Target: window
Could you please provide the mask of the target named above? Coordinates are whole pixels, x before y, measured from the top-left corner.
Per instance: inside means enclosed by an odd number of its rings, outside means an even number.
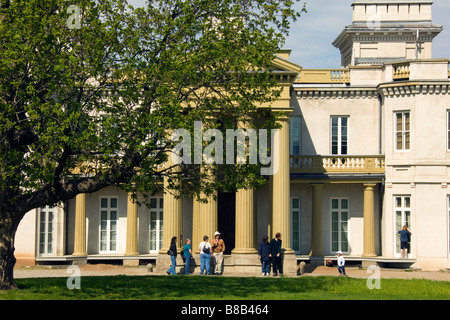
[[[118,199],[113,197],[102,197],[100,200],[100,253],[111,252],[117,252],[117,236],[118,214]]]
[[[450,151],[450,110],[447,110],[447,151]]]
[[[297,116],[294,116],[290,118],[290,127],[289,125],[290,133],[290,155],[300,155],[301,153],[301,117]]]
[[[447,199],[447,203],[448,219],[448,249],[449,259],[450,257],[450,196],[448,196]]]
[[[400,241],[400,235],[398,232],[406,225],[410,231],[411,225],[411,200],[410,196],[395,196],[394,198],[395,226],[395,240],[396,238],[395,245],[395,256],[399,257],[401,256]],[[408,257],[412,256],[408,247]]]
[[[349,116],[331,116],[331,153],[335,155],[344,155],[348,154],[348,128]]]
[[[163,244],[163,197],[159,198],[151,198],[150,201],[150,253],[156,253],[162,248]]]
[[[291,243],[292,249],[296,252],[300,252],[300,198],[296,197],[297,198],[291,198],[291,224],[292,222],[291,229]]]
[[[49,255],[53,253],[53,232],[54,210],[54,206],[46,206],[39,209],[39,255]]]
[[[349,252],[348,231],[349,209],[349,199],[345,198],[331,198],[331,221],[332,225],[331,232],[331,246],[333,252],[341,251],[347,253]]]
[[[410,150],[410,111],[404,111],[402,112],[395,112],[395,150],[402,151]]]

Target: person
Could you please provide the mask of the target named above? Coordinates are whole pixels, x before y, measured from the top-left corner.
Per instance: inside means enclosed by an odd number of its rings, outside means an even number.
[[[274,239],[271,240],[270,244],[270,248],[269,257],[272,263],[273,269],[273,276],[278,276],[278,272],[281,277],[283,274],[283,270],[281,252],[282,242],[281,237],[281,233],[277,232]]]
[[[190,263],[192,255],[191,240],[188,238],[185,243],[184,247],[183,248],[184,254],[185,260],[186,258],[185,265],[185,275],[189,275],[190,274],[189,271]]]
[[[176,242],[177,238],[175,235],[173,238],[172,236],[170,247],[168,251],[169,256],[170,254],[171,260],[171,265],[167,272],[168,275],[176,275],[176,263],[177,251]]]
[[[270,260],[269,256],[270,252],[270,244],[268,240],[268,236],[264,236],[262,241],[259,246],[258,252],[258,256],[261,261],[262,267],[262,275],[265,276],[269,276],[270,274]]]
[[[339,274],[342,275],[346,276],[345,267],[345,260],[343,256],[341,251],[338,251],[337,254],[337,261]]]
[[[209,238],[206,234],[203,238],[203,242],[201,242],[199,246],[200,256],[200,272],[201,276],[206,268],[206,274],[210,276],[210,264],[212,252],[211,249],[211,244],[208,242]]]
[[[219,239],[221,234],[217,231],[215,233],[215,238],[211,243],[213,255],[213,262],[215,267],[214,274],[219,275],[221,275],[223,271],[223,253],[225,250],[225,244],[223,239]]]
[[[408,229],[406,225],[405,224],[401,230],[397,232],[400,234],[400,238],[401,252],[402,258],[407,258],[410,239],[410,238],[412,234]]]

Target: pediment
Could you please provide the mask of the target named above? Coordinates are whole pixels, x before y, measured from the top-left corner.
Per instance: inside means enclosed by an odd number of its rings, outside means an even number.
[[[270,68],[271,71],[278,71],[286,73],[299,74],[302,69],[302,67],[288,60],[277,55],[273,60],[272,62],[272,66]]]

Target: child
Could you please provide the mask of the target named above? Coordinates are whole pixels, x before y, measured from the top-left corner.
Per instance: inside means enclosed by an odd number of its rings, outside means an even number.
[[[345,260],[343,256],[341,251],[338,251],[337,254],[338,272],[339,270],[340,275],[342,275],[346,276],[345,267]]]

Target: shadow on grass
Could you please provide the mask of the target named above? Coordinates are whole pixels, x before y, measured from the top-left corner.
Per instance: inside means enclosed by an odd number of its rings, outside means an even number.
[[[277,300],[362,299],[448,299],[450,291],[450,282],[438,282],[426,280],[421,281],[401,280],[397,279],[383,280],[382,285],[382,290],[368,290],[365,279],[330,277],[266,278],[249,277],[179,276],[107,276],[103,277],[81,277],[81,289],[68,290],[67,285],[67,278],[51,278],[19,279],[15,280],[20,290],[0,291],[0,299],[41,300],[62,300],[66,299],[87,300],[216,300]]]
[[[146,299],[179,299],[183,300],[194,299],[213,299],[218,293],[217,299],[266,299],[270,300],[279,299],[288,299],[302,294],[314,292],[327,292],[330,286],[330,281],[335,282],[341,280],[334,277],[314,278],[310,277],[300,278],[252,278],[191,276],[178,276],[174,277],[164,276],[114,276],[110,277],[81,277],[81,290],[74,289],[69,291],[66,284],[67,278],[16,279],[19,290],[8,291],[0,295],[0,299],[109,299],[131,299],[135,300]]]

